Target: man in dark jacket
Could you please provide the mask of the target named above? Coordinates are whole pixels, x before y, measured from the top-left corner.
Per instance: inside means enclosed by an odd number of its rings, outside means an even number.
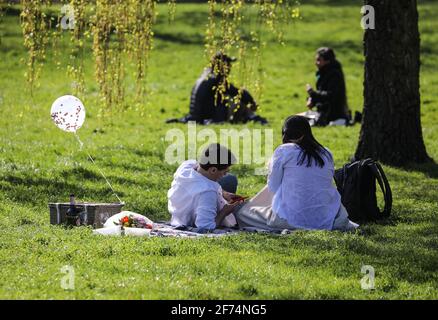
[[[347,102],[346,88],[342,66],[336,59],[334,52],[331,48],[320,48],[317,52],[315,65],[319,68],[316,74],[317,79],[315,91],[308,83],[306,89],[309,95],[307,103],[308,109],[316,108],[319,114],[317,119],[315,125],[324,126],[330,123],[335,124],[349,124],[350,118]]]
[[[202,124],[217,123],[228,121],[234,123],[253,121],[258,121],[264,124],[268,122],[265,119],[256,115],[257,104],[249,92],[244,89],[239,89],[227,80],[231,69],[231,65],[236,59],[220,52],[218,52],[212,59],[210,67],[206,68],[193,87],[191,92],[189,114],[182,118],[178,119],[169,119],[167,123],[176,122],[182,122],[195,121]]]

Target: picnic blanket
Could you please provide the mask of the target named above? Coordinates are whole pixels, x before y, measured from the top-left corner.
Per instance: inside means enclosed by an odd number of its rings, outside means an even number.
[[[205,237],[218,237],[230,235],[235,235],[244,232],[274,234],[287,234],[292,232],[289,230],[270,230],[254,227],[243,227],[239,228],[235,227],[226,227],[222,226],[211,231],[207,232],[199,232],[198,228],[185,226],[183,227],[175,227],[170,224],[170,221],[162,221],[154,222],[145,216],[129,211],[123,211],[108,219],[105,223],[103,228],[94,230],[93,233],[101,235],[117,236],[126,235],[141,236],[164,237],[194,238]],[[141,227],[125,227],[125,231],[123,233],[120,224],[120,220],[124,217],[129,217],[153,225],[152,229],[145,229]]]
[[[239,234],[244,232],[273,234],[287,234],[291,232],[290,230],[277,231],[273,231],[251,227],[237,228],[233,228],[223,227],[215,229],[207,233],[199,233],[197,228],[193,227],[183,227],[185,228],[171,226],[170,222],[164,221],[154,223],[154,229],[150,232],[150,236],[167,237],[195,238],[202,237],[219,237],[229,235],[234,235]]]

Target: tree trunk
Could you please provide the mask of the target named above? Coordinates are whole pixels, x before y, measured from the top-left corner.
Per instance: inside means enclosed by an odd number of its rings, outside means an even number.
[[[356,160],[370,157],[388,164],[399,166],[412,162],[418,163],[430,161],[423,140],[420,115],[419,73],[420,67],[420,38],[418,26],[417,0],[365,0],[365,4],[373,6],[375,10],[375,29],[366,29],[364,37],[365,71],[364,82],[364,105],[362,125],[359,142],[355,155]]]

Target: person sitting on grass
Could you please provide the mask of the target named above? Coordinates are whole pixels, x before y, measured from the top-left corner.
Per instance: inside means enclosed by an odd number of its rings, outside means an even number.
[[[237,178],[228,173],[231,165],[235,163],[236,159],[232,152],[218,143],[209,145],[203,153],[199,161],[193,160],[187,160],[181,164],[174,175],[174,179],[168,192],[168,209],[171,214],[171,226],[178,227],[183,229],[186,227],[196,227],[198,232],[203,233],[211,231],[215,229],[222,224],[225,218],[229,216],[240,202],[240,197],[234,194],[237,189]]]
[[[267,186],[261,192],[248,202],[235,214],[240,227],[256,227],[269,230],[300,229],[338,230],[345,231],[353,230],[359,226],[349,220],[347,211],[341,202],[341,197],[333,182],[334,168],[333,156],[329,150],[321,145],[314,137],[307,119],[301,116],[292,116],[287,118],[282,129],[283,143],[274,152],[270,165]]]
[[[190,100],[189,114],[181,118],[167,119],[167,123],[179,122],[186,123],[189,121],[196,121],[197,123],[204,124],[228,122],[233,123],[245,123],[249,121],[259,122],[262,124],[267,124],[267,120],[255,114],[257,107],[257,103],[248,91],[243,88],[239,89],[228,80],[232,64],[237,59],[220,52],[213,56],[209,67],[205,69],[192,88]]]
[[[316,73],[317,80],[316,85],[316,90],[309,84],[306,85],[306,90],[308,94],[307,107],[311,110],[316,107],[316,119],[310,123],[317,126],[336,125],[349,125],[351,117],[347,102],[346,87],[342,66],[336,58],[334,51],[330,48],[324,47],[318,49],[316,54],[315,63],[318,69]]]

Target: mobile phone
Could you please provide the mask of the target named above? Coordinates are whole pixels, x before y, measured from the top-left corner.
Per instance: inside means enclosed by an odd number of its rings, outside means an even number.
[[[232,199],[231,203],[234,203],[239,201],[243,201],[247,199],[249,197],[245,196],[236,196],[236,197]]]

